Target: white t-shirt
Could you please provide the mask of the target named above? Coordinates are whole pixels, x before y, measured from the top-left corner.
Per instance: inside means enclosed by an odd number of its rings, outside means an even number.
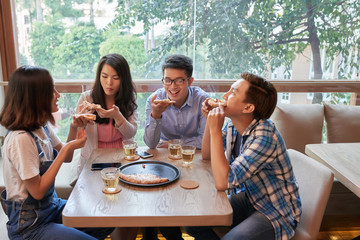
[[[37,176],[40,172],[40,162],[53,159],[54,158],[51,145],[56,146],[61,143],[60,139],[56,136],[51,127],[47,124],[51,141],[48,140],[45,130],[43,127],[34,131],[33,134],[39,138],[39,144],[45,155],[40,159],[35,141],[30,134],[23,130],[12,131],[6,136],[2,150],[4,183],[7,191],[7,200],[11,200],[21,202],[25,200],[28,196],[28,192],[23,181]]]

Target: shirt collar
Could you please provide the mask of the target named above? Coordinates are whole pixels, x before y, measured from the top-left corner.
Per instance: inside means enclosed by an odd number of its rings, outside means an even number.
[[[254,127],[255,129],[255,126],[257,126],[260,120],[254,119],[253,120],[249,125],[244,131],[241,135],[242,136],[250,135],[251,132]],[[229,127],[233,128],[235,131],[236,133],[236,130],[234,126],[234,125],[230,119],[229,123]]]
[[[260,120],[254,119],[253,120],[250,124],[245,130],[242,135],[244,135],[242,136],[250,135],[251,131],[258,125],[259,121]]]
[[[187,106],[191,107],[193,104],[194,100],[193,96],[194,92],[193,94],[193,89],[190,87],[188,87],[188,95],[186,100],[182,106],[181,105],[180,109],[186,106]],[[171,107],[176,108],[176,107],[172,105]],[[167,94],[166,93],[166,97],[169,98]]]

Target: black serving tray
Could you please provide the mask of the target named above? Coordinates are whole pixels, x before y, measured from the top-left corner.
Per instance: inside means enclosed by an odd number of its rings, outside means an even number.
[[[180,170],[175,166],[171,164],[166,162],[147,160],[142,160],[140,161],[132,162],[124,165],[119,168],[123,174],[139,174],[150,173],[158,176],[161,178],[168,178],[169,180],[168,182],[153,184],[138,184],[129,182],[119,178],[120,181],[130,185],[138,186],[147,187],[159,186],[169,184],[177,180],[180,176]],[[144,169],[143,165],[144,163],[145,167]]]

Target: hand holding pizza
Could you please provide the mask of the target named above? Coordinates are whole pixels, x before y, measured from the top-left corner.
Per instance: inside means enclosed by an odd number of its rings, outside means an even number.
[[[225,106],[225,104],[224,100],[215,99],[209,98],[207,98],[202,104],[202,108],[201,110],[204,116],[207,117],[209,113],[212,109],[217,108],[215,107]]]
[[[94,113],[94,111],[102,108],[101,105],[92,103],[85,101],[81,103],[80,107],[79,114],[90,113]]]
[[[73,115],[73,120],[71,124],[71,125],[75,127],[82,128],[86,127],[87,124],[91,124],[92,126],[94,123],[95,118],[96,120],[96,116],[95,114],[91,114],[86,113],[82,114],[77,114]]]
[[[108,110],[101,108],[96,110],[98,114],[101,118],[107,118],[116,119],[121,116],[123,116],[119,109],[119,107],[115,105],[114,105],[109,109]]]
[[[171,105],[175,103],[176,102],[169,99],[167,99],[159,100],[161,99],[156,99],[157,95],[156,93],[151,100],[152,111],[151,116],[156,119],[159,119],[164,111]]]
[[[216,99],[209,98],[207,102],[208,106],[212,108],[215,108],[220,106],[220,105],[224,106],[225,105],[225,101],[224,100]]]
[[[209,113],[207,117],[207,123],[210,129],[210,133],[211,131],[212,130],[221,129],[224,123],[225,118],[224,107],[223,105],[219,105],[219,107],[213,108],[213,109],[209,111]]]

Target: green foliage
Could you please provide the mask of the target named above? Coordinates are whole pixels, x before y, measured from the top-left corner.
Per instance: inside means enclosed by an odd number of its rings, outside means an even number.
[[[59,99],[58,105],[61,113],[62,120],[57,121],[58,126],[59,124],[59,129],[57,133],[60,139],[64,142],[66,142],[69,130],[70,124],[72,120],[72,115],[75,113],[78,100],[81,94],[77,93],[62,93],[60,98]]]
[[[78,101],[80,97],[80,93],[62,93],[60,98],[59,99],[58,105],[62,112],[67,114],[70,115],[74,114],[76,112],[76,108]],[[63,116],[66,117],[68,116]]]
[[[118,31],[111,31],[111,33],[104,33],[109,36],[105,41],[100,44],[100,54],[101,56],[105,55],[109,53],[117,53],[123,55],[129,64],[133,79],[134,78],[143,78],[145,71],[144,63],[145,65],[147,58],[145,52],[143,40],[138,37],[129,34],[123,35]]]
[[[137,142],[139,146],[145,146],[145,144],[143,140],[144,131],[145,127],[146,114],[145,112],[146,102],[147,98],[152,94],[150,93],[137,93],[137,98],[138,110],[137,108],[138,114],[138,129],[135,138],[134,138]]]
[[[313,54],[318,54],[320,48],[327,48],[328,55],[333,58],[339,55],[349,56],[348,48],[359,45],[359,35],[354,33],[360,29],[360,2],[352,0],[339,1],[335,0],[300,1],[282,0],[239,1],[227,0],[222,1],[210,0],[196,0],[196,33],[194,29],[193,1],[176,0],[172,1],[155,0],[149,1],[138,1],[130,1],[128,8],[124,1],[119,1],[118,17],[113,23],[123,27],[133,25],[135,20],[144,23],[145,31],[149,31],[150,27],[160,22],[170,23],[172,26],[152,52],[147,65],[159,64],[164,57],[184,45],[187,53],[192,49],[194,33],[196,38],[196,48],[204,48],[202,59],[208,64],[213,78],[224,77],[228,78],[237,77],[241,71],[252,71],[262,74],[269,65],[273,69],[282,65],[289,68],[297,53],[301,53],[308,45],[312,46]],[[322,76],[320,58],[314,58],[314,70],[316,76]],[[347,65],[359,69],[358,61],[350,60]],[[343,61],[348,61],[346,56]]]
[[[57,67],[57,76],[64,78],[75,78],[79,79],[84,78],[93,78],[95,74],[93,70],[95,68],[92,66],[96,65],[100,58],[99,49],[100,43],[104,40],[102,35],[96,30],[95,26],[91,25],[84,25],[80,26],[74,26],[70,28],[70,32],[63,35],[61,39],[61,44],[54,50],[54,54],[55,60]]]
[[[54,53],[55,49],[61,44],[61,37],[65,32],[65,30],[61,23],[52,18],[49,18],[47,23],[43,22],[38,22],[34,24],[33,30],[30,34],[30,39],[32,42],[30,50],[31,57],[33,58],[35,66],[36,65],[42,66],[51,70],[55,68],[55,59],[56,57]]]
[[[339,104],[350,105],[350,101],[351,95],[350,93],[331,93],[330,96],[330,103],[333,104]]]
[[[45,5],[49,7],[52,15],[57,14],[58,14],[64,17],[80,17],[83,15],[81,11],[74,8],[73,7],[74,3],[80,4],[82,3],[86,3],[89,1],[87,0],[65,0],[61,1],[55,0],[46,0],[44,1]]]
[[[20,65],[28,65],[29,64],[27,59],[26,56],[20,53]]]
[[[65,118],[64,118],[61,120],[57,121],[58,126],[59,124],[58,132],[56,133],[59,138],[60,138],[62,142],[66,142],[70,127],[71,122],[73,117],[69,116]]]

